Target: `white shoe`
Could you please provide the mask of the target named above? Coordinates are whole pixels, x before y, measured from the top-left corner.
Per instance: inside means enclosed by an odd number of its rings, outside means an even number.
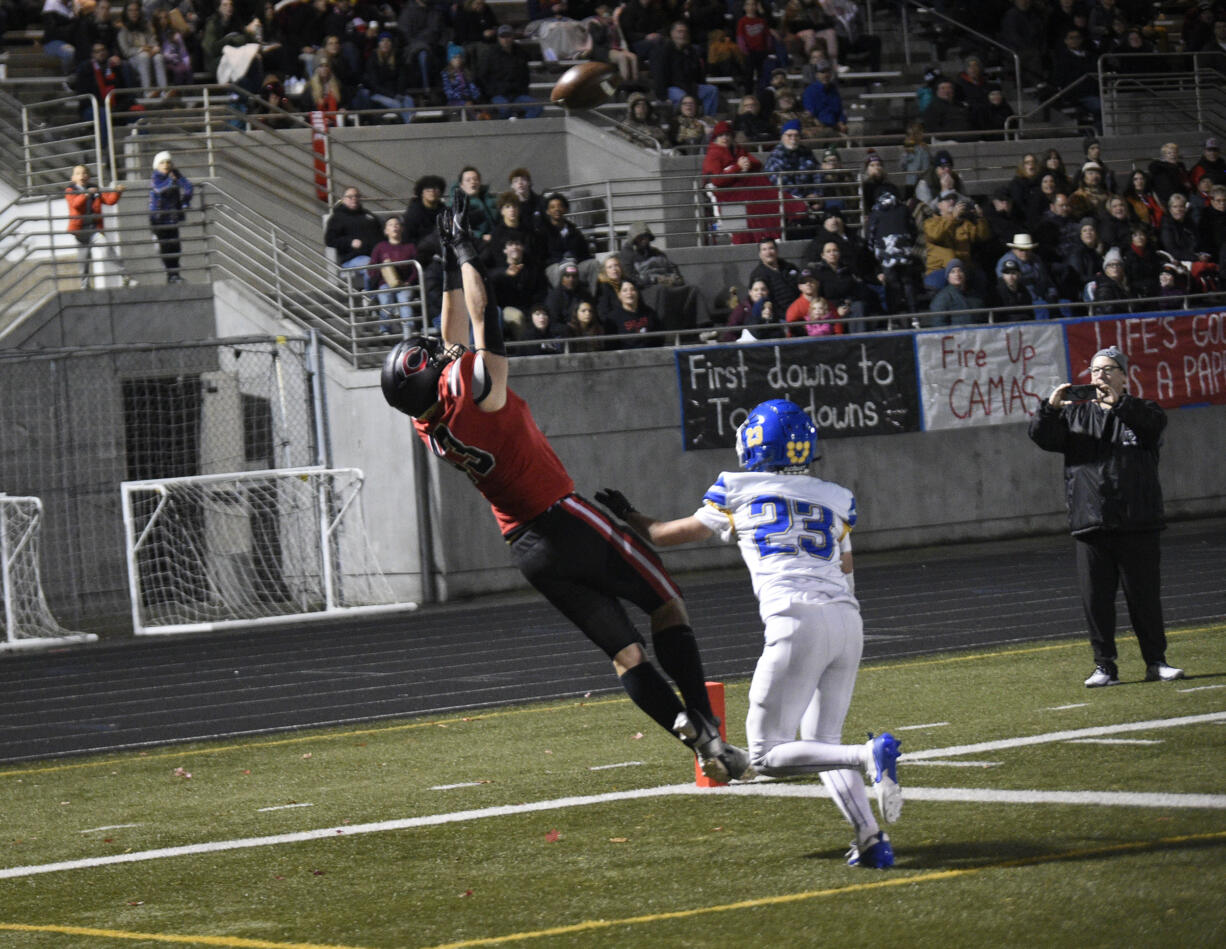
[[[1093,673],[1085,680],[1084,685],[1089,688],[1119,685],[1120,683],[1117,672],[1100,665],[1096,667]]]
[[[1172,681],[1185,678],[1185,674],[1184,670],[1170,666],[1165,663],[1155,663],[1147,666],[1145,681]]]

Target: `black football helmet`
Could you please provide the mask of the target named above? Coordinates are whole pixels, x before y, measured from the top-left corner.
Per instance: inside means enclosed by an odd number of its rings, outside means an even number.
[[[407,415],[417,418],[426,413],[438,400],[438,383],[445,366],[450,360],[440,338],[417,335],[401,341],[388,354],[382,367],[381,386],[384,397],[388,404]]]

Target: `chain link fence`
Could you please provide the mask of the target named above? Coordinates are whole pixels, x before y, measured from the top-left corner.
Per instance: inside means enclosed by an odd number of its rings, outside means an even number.
[[[41,497],[45,511],[42,527],[42,586],[52,612],[68,628],[104,634],[130,631],[130,612],[120,488],[121,481],[315,465],[320,459],[317,422],[321,417],[314,398],[308,340],[300,338],[245,337],[174,345],[128,345],[57,351],[0,351],[0,493]]]

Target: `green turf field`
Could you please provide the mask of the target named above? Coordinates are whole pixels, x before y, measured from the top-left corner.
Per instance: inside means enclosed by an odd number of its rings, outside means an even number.
[[[890,871],[851,869],[843,861],[852,834],[815,779],[697,790],[689,754],[619,696],[521,706],[464,715],[0,768],[0,947],[356,947],[382,949],[453,946],[605,947],[844,946],[1222,946],[1226,937],[1226,624],[1172,630],[1169,657],[1191,676],[1177,683],[1143,683],[1134,641],[1122,639],[1121,687],[1087,691],[1088,647],[1080,640],[867,665],[862,670],[844,739],[860,741],[868,730],[895,730],[907,755],[898,768],[908,798],[900,821],[889,829],[899,863]],[[727,683],[730,739],[742,739],[747,682]]]

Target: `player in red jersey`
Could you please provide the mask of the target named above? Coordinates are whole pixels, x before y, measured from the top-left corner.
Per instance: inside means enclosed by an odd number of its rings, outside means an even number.
[[[413,337],[398,344],[384,362],[381,384],[387,403],[413,418],[416,430],[433,452],[466,473],[489,503],[517,566],[531,584],[610,658],[622,686],[636,705],[695,752],[706,775],[717,780],[747,776],[748,756],[744,750],[722,742],[706,691],[702,662],[681,593],[653,550],[637,536],[614,522],[602,509],[575,493],[573,481],[534,421],[526,403],[507,386],[508,365],[497,307],[493,305],[467,222],[466,196],[459,194],[452,209],[442,211],[438,225],[444,251],[443,338]],[[644,651],[644,641],[621,603],[624,598],[650,615],[654,658],[680,689],[684,704]],[[465,347],[470,331],[474,349]]]

